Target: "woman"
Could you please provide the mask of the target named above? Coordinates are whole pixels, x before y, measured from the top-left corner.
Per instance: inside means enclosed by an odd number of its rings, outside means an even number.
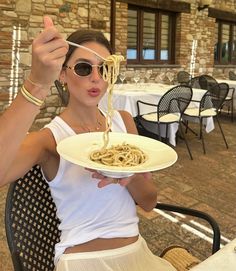
[[[27,125],[20,129],[21,137],[17,136],[15,146],[11,153],[14,159],[3,167],[5,174],[1,178],[2,184],[11,182],[25,173],[35,164],[39,164],[48,183],[57,208],[57,213],[60,220],[61,239],[55,248],[55,262],[57,271],[76,270],[80,271],[113,270],[139,271],[148,270],[175,270],[168,262],[152,254],[138,231],[138,218],[136,212],[136,203],[146,211],[152,210],[156,204],[157,193],[150,174],[136,174],[117,183],[114,179],[105,177],[94,171],[88,170],[60,158],[56,150],[56,146],[62,139],[76,134],[99,131],[105,131],[105,115],[97,106],[107,88],[107,83],[101,78],[103,58],[107,58],[111,53],[110,45],[102,33],[94,31],[76,31],[67,40],[84,46],[90,50],[68,46],[54,27],[50,19],[45,17],[45,30],[38,35],[33,44],[32,70],[29,77],[24,84],[17,98],[18,104],[13,104],[13,108],[25,104],[31,117],[23,121],[29,125],[46,95],[52,82],[59,77],[60,84],[69,94],[68,104],[64,111],[43,129],[37,132],[29,133],[17,150]],[[124,111],[120,112],[115,111],[112,121],[112,131],[137,134],[136,127],[130,114]],[[11,170],[7,172],[7,167],[11,166]]]

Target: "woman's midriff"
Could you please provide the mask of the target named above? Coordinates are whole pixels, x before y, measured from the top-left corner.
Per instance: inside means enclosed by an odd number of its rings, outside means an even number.
[[[134,236],[136,237],[118,238],[112,238],[108,239],[102,238],[95,239],[82,244],[76,245],[72,247],[67,248],[64,253],[67,254],[69,253],[86,252],[98,251],[112,249],[123,247],[133,243],[137,241],[138,240],[138,236]]]

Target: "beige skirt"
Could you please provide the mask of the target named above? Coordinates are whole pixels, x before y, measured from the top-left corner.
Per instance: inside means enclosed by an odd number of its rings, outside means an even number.
[[[121,248],[100,251],[88,252],[65,254],[61,256],[56,267],[56,271],[145,271],[174,271],[176,270],[170,263],[163,259],[159,257],[154,255],[149,249],[147,245],[145,240],[139,235],[139,239],[134,243]]]

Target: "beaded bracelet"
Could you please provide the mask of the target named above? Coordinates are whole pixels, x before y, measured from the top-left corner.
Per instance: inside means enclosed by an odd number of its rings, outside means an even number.
[[[22,95],[24,96],[26,100],[34,104],[35,105],[42,107],[41,106],[43,105],[44,101],[39,99],[35,97],[30,93],[27,90],[24,86],[25,85],[23,85],[20,90],[21,90]]]

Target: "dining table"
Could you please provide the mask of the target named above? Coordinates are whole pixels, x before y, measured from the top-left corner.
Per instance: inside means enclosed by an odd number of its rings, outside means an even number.
[[[235,271],[236,269],[236,239],[233,240],[229,242],[229,243],[214,254],[199,264],[193,268],[189,270],[193,271],[213,271],[211,270],[218,271]]]
[[[162,96],[169,90],[176,85],[172,85],[157,83],[150,83],[130,84],[115,84],[112,95],[112,105],[113,109],[118,110],[124,110],[129,112],[134,118],[138,115],[137,102],[139,100],[149,103],[157,104]],[[190,102],[189,107],[199,107],[199,103],[194,101],[200,101],[206,90],[193,88],[193,93],[192,102]],[[176,133],[178,130],[178,123],[174,123],[170,125],[168,139],[169,137],[169,143],[175,146],[176,144]],[[214,122],[212,117],[204,119],[204,124],[206,128],[207,133],[211,132],[214,128]],[[108,93],[106,93],[99,103],[99,107],[103,110],[107,112],[108,108]],[[155,125],[149,124],[146,128],[151,132],[156,133],[157,131]],[[145,108],[139,113],[143,114],[150,113],[150,109],[147,107]],[[165,123],[161,128],[161,136],[165,137]]]

